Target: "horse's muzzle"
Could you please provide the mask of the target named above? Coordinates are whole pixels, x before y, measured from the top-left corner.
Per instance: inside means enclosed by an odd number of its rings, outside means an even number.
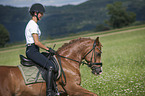
[[[102,72],[102,66],[98,67],[96,66],[92,66],[91,69],[92,69],[92,73],[96,75],[100,75]]]

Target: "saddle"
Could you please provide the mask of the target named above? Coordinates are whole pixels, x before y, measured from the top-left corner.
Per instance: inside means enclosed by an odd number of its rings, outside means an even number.
[[[36,66],[38,69],[39,70],[36,77],[36,82],[40,73],[42,74],[40,75],[42,75],[44,80],[46,80],[46,72],[48,71],[37,64],[33,61],[29,59],[22,55],[19,55],[20,59],[20,62],[23,66],[28,67]],[[52,56],[51,54],[44,52],[40,53],[42,54],[48,58],[48,59],[52,61],[56,68],[57,72],[56,80],[57,79],[60,77],[61,71],[60,65],[56,57],[55,56],[55,55]]]
[[[27,58],[22,55],[20,55],[20,63],[24,66],[29,67],[37,65],[31,60]]]
[[[52,67],[49,68],[49,70],[47,70],[41,67],[37,64],[31,60],[27,58],[22,55],[20,55],[20,61],[22,65],[28,67],[35,66],[37,67],[39,71],[38,72],[35,79],[35,82],[37,82],[40,72],[42,76],[42,77],[46,82],[46,92],[47,96],[58,96],[59,94],[56,82],[55,82],[60,76],[62,67],[60,67],[61,62],[59,65],[59,61],[58,63],[56,56],[55,58],[55,55],[52,55],[48,53],[44,52],[40,53],[42,54],[47,57],[48,57],[48,59],[52,61],[55,66],[56,69],[54,70],[58,71],[54,74],[52,74]]]
[[[20,55],[20,62],[22,65],[27,67],[36,66],[36,63],[31,60],[27,58],[22,55]],[[45,52],[40,53],[47,57],[51,55],[50,54]],[[48,58],[49,60],[50,58],[50,57]],[[55,58],[53,58],[53,59],[54,59]],[[52,57],[51,57],[51,58],[52,58]]]

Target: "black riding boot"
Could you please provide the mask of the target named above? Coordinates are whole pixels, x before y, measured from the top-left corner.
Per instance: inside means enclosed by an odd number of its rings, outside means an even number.
[[[52,75],[53,71],[53,67],[52,69],[51,65],[47,73],[46,84],[46,96],[54,96],[52,92],[53,92],[52,88],[52,84],[53,74]]]
[[[56,83],[56,79],[54,79],[54,74],[52,66],[50,66],[48,73],[47,71],[46,85],[46,96],[59,96],[59,94]]]

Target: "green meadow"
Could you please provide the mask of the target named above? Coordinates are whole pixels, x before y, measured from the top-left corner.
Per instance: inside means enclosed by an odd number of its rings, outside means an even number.
[[[103,46],[102,51],[103,51],[102,56],[102,61],[103,65],[102,67],[103,71],[101,75],[97,76],[96,76],[91,73],[91,69],[89,68],[85,65],[81,65],[81,75],[82,79],[81,86],[99,95],[100,96],[145,96],[145,29],[143,26],[142,29],[138,28],[135,29],[139,29],[141,30],[131,30],[134,29],[135,28],[132,28],[107,32],[99,33],[84,35],[79,35],[79,37],[89,37],[94,38],[98,36],[100,36],[100,42],[101,42]],[[20,54],[26,55],[25,54],[25,48],[24,44],[20,45],[19,45],[6,48],[0,49],[0,65],[15,66],[20,64],[19,55]],[[62,41],[56,40],[56,48],[55,46],[56,51],[59,47],[61,47],[63,43],[67,42],[72,39],[78,38],[78,36],[74,36],[76,37],[69,37],[65,39],[59,39]],[[52,47],[54,43],[55,45],[55,41],[44,41],[45,45]],[[116,34],[109,34],[112,33],[115,32]],[[130,32],[126,32],[130,30],[132,31]],[[119,33],[117,34],[117,32],[121,32]]]
[[[87,89],[98,94],[100,96],[145,96],[145,29],[143,30],[135,31],[131,32],[116,34],[114,35],[104,36],[100,38],[102,40],[100,40],[103,46],[102,60],[103,64],[102,69],[103,67],[103,73],[99,76],[93,76],[95,75],[91,74],[91,70],[86,67],[88,66],[81,66],[81,72],[86,74],[82,74],[82,86]]]

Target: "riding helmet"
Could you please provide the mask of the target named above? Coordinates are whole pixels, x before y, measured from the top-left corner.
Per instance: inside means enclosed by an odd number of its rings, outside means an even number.
[[[38,12],[43,13],[45,12],[45,9],[43,5],[39,3],[36,3],[32,5],[29,11],[31,13],[35,12],[40,13]]]

